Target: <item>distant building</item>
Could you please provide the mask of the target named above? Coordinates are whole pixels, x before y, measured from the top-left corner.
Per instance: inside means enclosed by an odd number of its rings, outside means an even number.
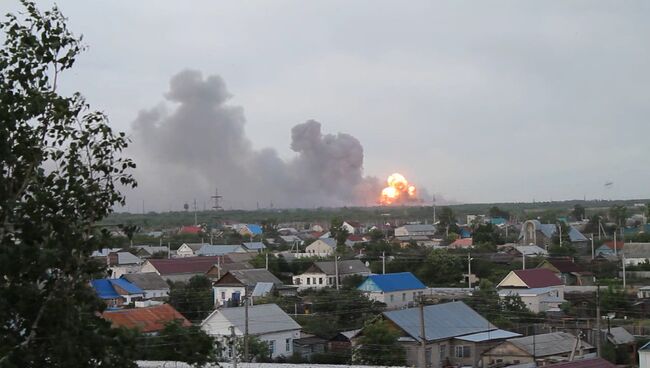
[[[367,294],[368,298],[386,304],[387,308],[391,309],[404,307],[412,304],[416,301],[417,297],[423,294],[427,287],[410,272],[369,275],[357,289]]]
[[[146,273],[136,273],[123,275],[122,278],[141,289],[144,293],[144,299],[165,298],[169,296],[170,288],[161,276],[154,272],[150,272]]]
[[[112,278],[118,278],[125,274],[139,272],[142,264],[143,264],[143,260],[129,252],[123,251],[113,252],[109,253],[107,259],[108,265],[108,269]]]
[[[466,249],[473,248],[473,239],[470,237],[466,238],[461,238],[457,239],[447,246],[450,248],[457,249]]]
[[[176,257],[192,257],[197,256],[197,252],[205,245],[208,243],[184,243],[177,249],[176,253]]]
[[[240,235],[244,236],[251,237],[251,238],[259,235],[262,235],[263,231],[261,226],[257,224],[239,224],[233,227]]]
[[[545,268],[552,271],[563,281],[565,285],[578,285],[576,286],[590,285],[594,285],[594,278],[593,274],[582,267],[581,265],[577,264],[572,259],[546,259],[536,268]]]
[[[248,329],[250,335],[255,336],[268,345],[271,358],[277,358],[281,356],[290,357],[293,353],[294,340],[300,338],[300,326],[276,304],[264,304],[248,307]],[[244,307],[216,309],[201,324],[201,328],[209,335],[214,337],[220,342],[223,349],[222,357],[231,358],[232,351],[227,348],[231,333],[229,326],[234,326],[235,335],[241,338],[244,334],[245,326]]]
[[[182,226],[179,231],[178,233],[181,234],[188,234],[197,235],[201,233],[203,231],[201,227],[199,226],[193,226],[189,225],[191,226]]]
[[[143,290],[132,284],[128,281],[123,279],[96,279],[91,281],[91,285],[95,291],[98,297],[106,303],[108,307],[115,308],[130,304],[135,301],[144,299],[145,294]]]
[[[633,266],[648,262],[650,262],[650,243],[625,243],[622,254],[625,260],[626,265],[633,265]]]
[[[222,245],[204,244],[199,250],[195,252],[197,256],[221,256],[232,253],[245,253],[249,251],[242,245]]]
[[[298,285],[300,289],[311,288],[336,287],[336,267],[334,261],[323,261],[321,262],[314,262],[306,271],[299,275],[293,277],[293,285]],[[360,260],[344,260],[338,262],[339,282],[344,278],[353,275],[368,276],[371,272]]]
[[[258,283],[268,283],[274,285],[281,286],[284,284],[280,280],[269,271],[265,269],[245,269],[243,270],[234,270],[230,271],[225,274],[213,284],[214,305],[217,307],[228,306],[239,306],[244,297],[251,294]]]
[[[142,267],[141,272],[155,272],[165,280],[176,282],[187,282],[191,278],[199,275],[203,276],[213,266],[219,262],[219,257],[187,257],[183,258],[161,259],[150,259],[145,262]]]
[[[102,313],[102,317],[111,322],[113,327],[136,329],[145,334],[156,334],[164,329],[166,325],[174,321],[179,321],[183,327],[187,327],[192,326],[190,322],[169,304],[162,304],[153,306],[140,308],[126,309],[115,311],[106,311]]]
[[[320,238],[307,246],[305,250],[306,252],[314,255],[315,256],[320,256],[324,257],[332,255],[335,252],[337,245],[336,239],[332,238]]]
[[[266,245],[262,242],[245,242],[241,245],[248,251],[260,253],[266,249]]]
[[[638,352],[639,360],[639,368],[650,368],[650,342],[648,342],[640,348],[639,348]]]
[[[553,238],[560,233],[556,224],[543,224],[537,220],[527,220],[522,226],[519,237],[519,242],[523,245],[536,245],[545,249],[552,244]],[[586,246],[589,240],[582,233],[572,226],[568,226],[568,235],[571,243],[576,246]]]
[[[395,233],[393,234],[397,237],[402,236],[425,236],[430,237],[435,235],[436,229],[434,225],[428,224],[408,224],[403,226],[395,228]]]
[[[560,306],[564,301],[564,284],[551,270],[544,268],[539,268],[535,269],[519,270],[511,271],[497,286],[499,297],[504,298],[511,295],[518,295],[525,304],[529,310],[536,313],[550,311],[558,311]]]

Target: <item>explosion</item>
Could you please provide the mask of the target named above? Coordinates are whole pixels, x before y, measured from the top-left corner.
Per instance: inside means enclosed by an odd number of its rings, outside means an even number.
[[[415,201],[417,200],[417,191],[415,186],[409,184],[405,177],[398,173],[394,173],[387,178],[388,186],[381,191],[380,203],[386,205]]]

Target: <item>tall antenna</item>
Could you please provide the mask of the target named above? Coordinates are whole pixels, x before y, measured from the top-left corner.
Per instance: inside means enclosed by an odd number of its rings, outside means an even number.
[[[220,205],[218,201],[224,197],[218,194],[218,188],[216,188],[215,191],[215,195],[211,196],[211,197],[214,201],[214,205],[212,208],[216,211],[222,210],[223,209]]]
[[[194,224],[195,226],[198,225],[197,216],[197,202],[195,198],[193,202],[194,216]]]

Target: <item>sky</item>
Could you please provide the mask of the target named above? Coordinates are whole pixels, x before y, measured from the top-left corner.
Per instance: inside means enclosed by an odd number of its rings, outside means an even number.
[[[390,173],[399,172],[417,186],[429,202],[432,192],[442,201],[473,202],[503,202],[598,198],[650,198],[650,124],[646,121],[650,111],[650,3],[641,1],[376,1],[130,1],[109,1],[62,1],[59,5],[74,33],[83,35],[88,49],[62,81],[63,92],[81,91],[94,108],[107,112],[115,129],[127,131],[131,137],[142,186],[129,195],[129,208],[134,211],[146,200],[148,209],[177,209],[194,198],[204,204],[216,184],[223,188],[224,205],[237,208],[267,207],[275,200],[277,206],[372,204],[372,199],[342,193],[342,185],[374,191]],[[320,189],[323,179],[305,151],[297,151],[292,129],[311,120],[320,122],[321,145],[333,141],[357,152],[356,140],[362,148],[361,163],[357,157],[348,173],[340,167],[346,160],[330,152],[332,162],[321,171],[346,178]],[[191,146],[202,147],[219,131],[211,121],[224,118],[237,130],[246,173],[232,174],[227,168],[237,163],[204,157],[224,153],[210,148],[168,165]],[[188,77],[196,91],[208,90],[223,95],[200,106],[207,114],[196,117],[185,102],[168,98],[174,92],[170,82],[175,76]],[[269,166],[275,168],[259,176],[270,187],[280,185],[275,176],[291,177],[281,192],[262,184],[243,185]],[[173,141],[182,132],[203,127],[207,132]],[[300,191],[300,202],[288,199],[299,185],[315,189]],[[316,176],[319,180],[303,182],[300,175]],[[182,119],[202,121],[204,125],[192,125]],[[3,1],[9,12],[19,7]],[[148,130],[141,129],[149,116]]]

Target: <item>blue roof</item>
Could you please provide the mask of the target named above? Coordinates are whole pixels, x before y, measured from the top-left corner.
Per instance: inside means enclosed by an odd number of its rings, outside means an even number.
[[[109,280],[111,284],[119,287],[123,289],[130,294],[135,294],[144,293],[143,290],[138,287],[127,280],[125,279],[119,278],[121,279],[111,279]]]
[[[504,218],[500,217],[494,217],[490,219],[490,223],[494,225],[499,225],[504,224],[508,221]]]
[[[92,286],[95,290],[98,296],[102,299],[115,299],[121,297],[115,290],[112,285],[109,279],[96,279],[91,281]]]
[[[261,235],[263,232],[261,226],[256,224],[246,224],[247,227],[250,231],[252,233],[255,235]]]
[[[395,273],[376,275],[370,275],[358,288],[359,290],[372,291],[376,291],[373,289],[378,289],[378,291],[389,292],[404,290],[423,289],[427,287],[410,272],[403,272],[401,273]]]
[[[262,242],[245,242],[244,241],[243,246],[250,250],[261,250],[266,248],[265,244]]]
[[[461,229],[459,235],[460,233],[461,238],[468,238],[472,236],[470,231],[466,229]]]
[[[462,302],[451,302],[447,303],[425,306],[424,308],[425,334],[428,341],[451,338],[484,332],[496,330],[497,328],[475,311]],[[416,340],[420,342],[420,327],[419,308],[409,308],[394,311],[384,312],[383,315]]]
[[[456,338],[460,340],[474,342],[483,342],[493,340],[501,339],[505,339],[522,336],[521,334],[499,329],[484,332],[474,333],[474,334],[457,337]]]

